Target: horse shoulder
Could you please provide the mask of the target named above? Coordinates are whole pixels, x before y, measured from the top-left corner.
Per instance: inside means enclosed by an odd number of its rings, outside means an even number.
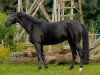
[[[34,29],[33,34],[32,33],[31,38],[33,38],[33,41],[36,42],[41,42],[42,40],[43,33],[42,30],[37,28],[38,29]]]

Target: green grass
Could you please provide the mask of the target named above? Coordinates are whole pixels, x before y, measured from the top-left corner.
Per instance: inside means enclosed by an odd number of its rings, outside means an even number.
[[[75,68],[73,70],[69,71],[68,69],[69,65],[48,65],[49,67],[46,71],[43,67],[42,69],[39,73],[37,70],[37,65],[33,64],[17,64],[3,63],[4,64],[0,64],[0,75],[100,75],[100,63],[94,63],[87,65],[85,65],[83,71],[81,72],[78,71],[79,67],[79,65],[75,65]]]

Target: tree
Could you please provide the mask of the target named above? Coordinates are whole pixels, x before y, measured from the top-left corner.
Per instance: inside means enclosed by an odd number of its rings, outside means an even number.
[[[11,11],[16,11],[17,7],[17,0],[0,0],[0,11],[3,12],[9,13]]]
[[[90,50],[92,50],[96,48],[96,47],[100,45],[100,37],[90,45]]]
[[[12,49],[14,46],[15,43],[14,43],[14,34],[15,34],[16,30],[14,26],[10,27],[10,29],[8,29],[7,27],[5,27],[5,21],[6,21],[7,15],[0,12],[0,45],[2,41],[2,38],[6,44],[6,45],[9,45],[10,49]],[[9,30],[9,31],[8,31]]]
[[[100,13],[100,0],[83,0],[82,5],[83,12],[84,16],[85,24],[89,25],[88,26],[88,29],[91,30],[93,26],[92,25],[96,23],[95,22],[97,18],[97,17]],[[91,24],[91,23],[92,23],[93,24]]]

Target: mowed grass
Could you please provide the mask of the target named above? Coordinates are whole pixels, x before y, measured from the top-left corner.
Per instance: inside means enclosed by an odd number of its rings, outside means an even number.
[[[80,72],[78,71],[79,67],[79,65],[75,65],[75,68],[72,70],[68,70],[69,66],[70,65],[48,65],[49,67],[46,71],[43,67],[42,70],[38,72],[37,69],[37,65],[33,64],[16,64],[2,63],[4,64],[0,64],[0,75],[100,75],[100,63],[93,63],[88,65],[84,65],[84,68],[82,72]]]

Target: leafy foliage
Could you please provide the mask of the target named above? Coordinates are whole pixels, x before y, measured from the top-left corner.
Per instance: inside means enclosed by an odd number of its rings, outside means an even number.
[[[7,17],[6,15],[0,12],[0,44],[1,42],[1,41],[4,37],[7,32],[7,28],[5,28],[4,23],[5,25],[5,21]]]
[[[99,34],[100,34],[100,16],[99,14],[95,23],[95,32]]]
[[[100,13],[100,0],[83,0],[82,5],[82,7],[84,15],[85,24],[88,25],[88,28],[90,32],[92,28],[92,26],[93,23],[94,25],[95,28],[95,24],[94,22],[97,20],[97,17]],[[91,25],[91,21],[92,23],[92,24]]]
[[[5,24],[5,21],[7,17],[8,16],[0,12],[0,44],[3,38],[7,46],[8,45],[9,45],[11,49],[13,47],[14,43],[14,36],[16,29],[14,26],[11,26],[10,29],[6,28],[4,24]]]
[[[10,47],[10,51],[15,51],[16,49],[16,42],[14,40],[14,36],[16,31],[16,27],[15,26],[11,26],[8,32],[7,33],[7,34],[4,39],[4,40],[6,44],[6,45]]]

